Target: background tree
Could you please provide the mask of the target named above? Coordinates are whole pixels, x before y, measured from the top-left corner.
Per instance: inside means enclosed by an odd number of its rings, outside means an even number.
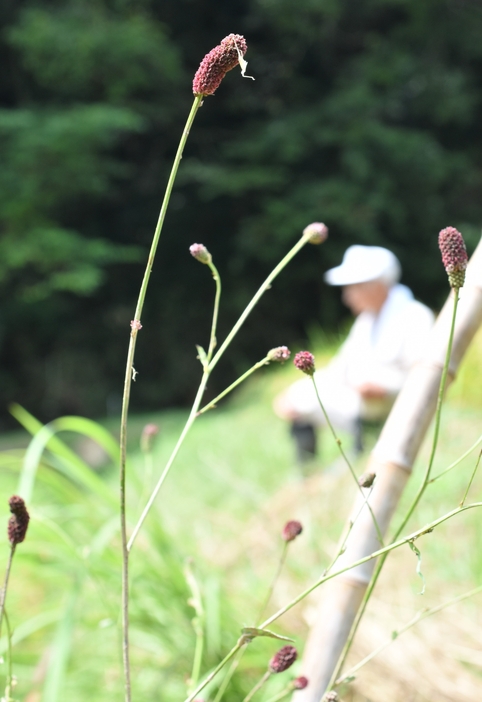
[[[469,0],[417,2],[413,0],[253,0],[241,3],[213,0],[209,5],[189,0],[50,2],[5,3],[2,9],[0,111],[0,177],[1,409],[15,398],[46,419],[65,411],[99,414],[117,410],[130,319],[163,188],[190,101],[192,76],[204,54],[230,31],[247,36],[249,69],[256,83],[231,74],[213,98],[207,98],[192,131],[168,217],[143,319],[144,329],[135,367],[139,370],[132,406],[146,409],[187,400],[199,371],[193,345],[205,340],[212,294],[210,282],[187,253],[194,240],[208,245],[224,278],[224,306],[220,332],[233,320],[261,279],[308,222],[322,219],[330,228],[329,246],[304,251],[263,301],[210,386],[212,392],[275,344],[301,341],[315,323],[333,328],[341,313],[337,294],[322,284],[322,270],[339,262],[345,248],[354,242],[389,246],[401,258],[405,280],[423,300],[437,308],[446,291],[436,252],[436,232],[448,224],[460,227],[471,251],[478,237],[482,212],[481,185],[482,8]]]

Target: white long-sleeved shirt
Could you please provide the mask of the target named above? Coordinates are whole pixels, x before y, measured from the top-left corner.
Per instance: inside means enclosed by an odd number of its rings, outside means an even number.
[[[337,376],[341,382],[355,389],[366,383],[371,383],[382,387],[391,395],[398,393],[410,368],[420,357],[435,317],[430,309],[414,299],[412,292],[406,286],[398,284],[390,289],[387,299],[378,315],[370,312],[363,312],[357,317],[347,338],[338,354],[326,369]]]

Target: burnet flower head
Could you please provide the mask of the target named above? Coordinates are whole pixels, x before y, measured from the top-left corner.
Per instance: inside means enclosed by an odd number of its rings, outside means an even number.
[[[450,284],[452,288],[459,288],[463,286],[465,281],[465,273],[468,261],[468,257],[464,240],[460,232],[455,227],[447,227],[439,232],[439,246],[442,257],[442,261],[448,276]]]
[[[314,356],[311,352],[307,351],[301,351],[296,354],[293,362],[297,369],[310,376],[313,376],[315,369],[315,360]]]
[[[193,79],[193,91],[194,95],[212,95],[219,86],[227,72],[233,69],[240,61],[244,56],[247,50],[247,46],[245,38],[241,35],[235,34],[230,34],[222,40],[220,44],[211,50],[203,59]]]
[[[293,665],[297,658],[297,649],[291,645],[285,645],[271,658],[268,668],[271,673],[279,673],[283,672]]]
[[[12,515],[8,522],[8,538],[12,546],[15,546],[24,541],[29,523],[30,517],[23,499],[20,496],[14,495],[9,499],[9,507]]]

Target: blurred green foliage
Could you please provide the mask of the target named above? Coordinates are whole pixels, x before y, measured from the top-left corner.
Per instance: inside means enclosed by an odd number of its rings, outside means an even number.
[[[16,399],[46,420],[66,411],[95,414],[118,410],[129,326],[166,178],[191,101],[191,79],[204,54],[230,32],[244,33],[248,42],[248,71],[257,81],[242,80],[237,70],[228,76],[213,98],[207,98],[190,134],[148,295],[136,364],[139,374],[132,400],[134,407],[155,407],[190,400],[199,373],[194,346],[207,338],[213,290],[209,275],[188,256],[189,244],[200,241],[210,248],[224,281],[224,303],[220,325],[221,339],[262,279],[310,221],[326,221],[331,237],[323,247],[303,251],[264,299],[209,387],[213,394],[275,344],[301,342],[315,322],[333,328],[341,313],[337,292],[323,286],[321,271],[339,262],[345,248],[354,242],[387,245],[401,258],[405,280],[424,301],[438,308],[448,289],[437,251],[436,234],[445,225],[459,226],[471,251],[478,239],[482,211],[481,188],[482,7],[470,0],[388,0],[249,0],[245,2],[178,0],[50,0],[41,4],[28,0],[1,4],[0,153],[0,411]]]

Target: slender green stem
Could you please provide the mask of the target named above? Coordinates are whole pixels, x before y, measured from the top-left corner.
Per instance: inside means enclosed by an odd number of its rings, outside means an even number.
[[[294,256],[309,240],[310,236],[304,235],[292,248],[270,274],[258,290],[213,358],[208,362],[204,364],[204,373],[191,412],[181,435],[166,466],[147,503],[131,535],[126,547],[127,553],[129,553],[140,529],[161,487],[184,440],[198,413],[199,407],[209,376],[224,352],[231,342],[251,311],[262,295],[270,286],[272,282]],[[220,285],[219,276],[215,276],[216,286]],[[215,334],[211,333],[211,339],[215,338]],[[217,313],[215,311],[214,320]]]
[[[462,507],[458,507],[450,512],[446,514],[407,536],[392,543],[364,557],[359,559],[340,569],[321,577],[299,595],[278,611],[262,623],[258,628],[264,629],[278,619],[305,598],[326,581],[333,579],[339,575],[348,571],[373,559],[378,558],[403,545],[414,541],[423,535],[429,533],[442,523],[452,518],[463,511],[474,508],[482,507],[482,502],[477,502]]]
[[[480,463],[482,455],[482,450],[479,454],[478,458],[470,479],[462,501],[460,502],[460,506],[463,506],[467,497],[469,491]]]
[[[191,676],[189,682],[188,693],[192,691],[197,685],[200,673],[205,639],[204,635],[205,617],[200,588],[188,560],[185,570],[186,579],[192,595],[188,603],[194,608],[196,615],[192,621],[193,626],[196,637],[195,649]]]
[[[457,460],[451,464],[444,470],[429,480],[429,484],[436,481],[452,470],[460,464],[466,457],[470,455],[470,453],[482,443],[482,434],[473,445],[461,456]]]
[[[220,702],[227,688],[232,677],[236,671],[242,657],[244,653],[245,649],[239,651],[237,655],[232,662],[227,672],[220,685],[213,702]]]
[[[218,319],[221,291],[221,279],[217,270],[211,260],[208,264],[211,270],[216,285],[216,289],[212,321],[210,339],[207,356],[207,364],[211,359],[217,342],[216,337],[217,323]]]
[[[243,702],[249,702],[258,691],[260,690],[270,677],[272,673],[269,669],[263,676],[260,680],[252,689],[244,699]]]
[[[3,587],[0,593],[0,635],[1,637],[2,625],[5,612],[5,604],[8,585],[12,564],[16,546],[14,543],[11,547],[7,563]]]
[[[288,550],[289,542],[285,541],[283,544],[283,549],[279,561],[277,569],[269,587],[264,600],[258,616],[256,622],[260,623],[271,598],[273,592],[282,570],[287,554]]]
[[[127,542],[126,511],[126,464],[127,442],[127,425],[131,383],[135,378],[134,359],[137,334],[141,327],[140,320],[146,295],[149,280],[172,190],[189,132],[202,100],[202,96],[196,96],[183,131],[168,181],[153,238],[144,275],[138,298],[133,322],[131,322],[131,331],[126,366],[121,416],[120,439],[120,511],[122,554],[122,604],[123,658],[125,693],[125,702],[131,702],[131,690],[129,648],[129,602],[128,563],[129,552]]]
[[[13,697],[12,699],[11,695],[13,684],[13,672],[12,649],[12,634],[10,626],[9,619],[7,613],[5,613],[5,619],[7,631],[8,641],[8,673],[7,682],[6,686],[5,691],[6,702],[14,702]]]
[[[324,570],[323,575],[327,575],[334,566],[339,557],[344,553],[346,544],[349,536],[355,524],[363,509],[365,503],[363,503],[354,519],[350,521],[347,529],[345,534],[342,539],[339,547],[333,559],[327,568]],[[368,493],[368,499],[373,489],[373,486]]]
[[[459,296],[459,289],[454,287],[454,300],[452,317],[450,331],[445,360],[442,372],[436,407],[434,432],[430,457],[422,482],[416,495],[405,516],[395,534],[395,539],[402,532],[411,517],[419,502],[424,492],[429,481],[438,443],[442,407],[443,403],[450,360],[451,356],[456,318]]]
[[[397,638],[408,630],[417,623],[430,616],[450,606],[481,592],[482,592],[482,586],[479,586],[442,604],[429,609],[422,610],[415,615],[410,621],[401,628],[393,633],[392,637],[386,641],[365,657],[357,664],[344,673],[342,677],[335,681],[338,685],[350,678],[367,663],[377,656],[378,654],[393,643]]]
[[[186,437],[196,418],[199,406],[210,374],[206,370],[203,375],[191,410],[185,425],[164,469],[141,514],[134,528],[127,544],[127,551],[130,552],[141,528],[162,485],[165,480],[176,457]]]
[[[242,636],[225,657],[197,687],[186,699],[185,702],[191,702],[216,676],[241,648],[247,645],[246,641]]]
[[[310,376],[312,381],[318,402],[321,408],[327,424],[337,445],[341,455],[349,469],[350,472],[360,492],[364,503],[367,507],[370,513],[374,526],[376,530],[379,543],[383,546],[383,537],[374,513],[367,496],[363,493],[363,488],[358,484],[358,480],[354,470],[343,448],[341,440],[337,435],[322,401],[320,397],[314,376]]]
[[[12,634],[9,620],[8,615],[6,609],[4,613],[7,632],[8,661],[8,668],[6,681],[5,696],[5,702],[14,702],[11,696],[13,676],[12,648]]]
[[[293,692],[294,688],[292,684],[291,684],[287,686],[274,697],[269,698],[268,702],[277,702]]]
[[[215,398],[202,408],[197,414],[200,415],[215,407],[220,400],[228,394],[245,380],[258,369],[269,363],[268,357],[266,357],[257,363],[242,375],[227,388]]]
[[[397,539],[407,524],[420,500],[428,484],[438,442],[441,412],[445,390],[447,375],[451,356],[459,294],[459,288],[454,288],[454,302],[449,337],[444,365],[441,376],[435,415],[435,425],[430,458],[422,482],[404,518],[393,536],[392,543]],[[389,552],[386,552],[376,565],[369,584],[365,593],[338,661],[327,689],[332,689],[344,664],[365,611]]]
[[[251,300],[228,335],[209,365],[211,371],[214,368],[229,345],[232,341],[243,324],[265,291],[269,289],[273,281],[299,251],[308,243],[310,236],[304,234],[268,276]]]

